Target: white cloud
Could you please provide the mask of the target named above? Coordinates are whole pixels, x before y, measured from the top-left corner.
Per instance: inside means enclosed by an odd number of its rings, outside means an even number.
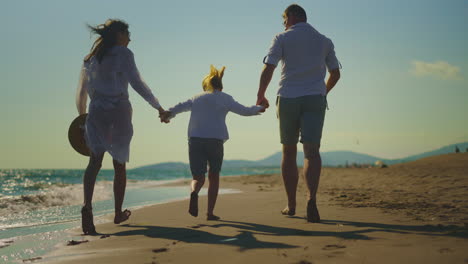
[[[450,80],[461,80],[462,78],[460,72],[460,68],[452,65],[444,61],[437,61],[433,63],[426,62],[420,61],[412,61],[412,67],[409,72],[416,76],[431,76],[435,77],[439,79]]]

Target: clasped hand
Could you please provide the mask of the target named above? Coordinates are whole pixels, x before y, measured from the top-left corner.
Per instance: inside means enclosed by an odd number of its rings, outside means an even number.
[[[265,112],[266,109],[269,108],[269,104],[268,100],[264,97],[258,97],[257,100],[256,105],[259,105],[265,108],[260,111],[261,112]]]
[[[170,118],[171,112],[163,110],[161,111],[159,111],[159,116],[161,123],[168,123],[170,122]]]

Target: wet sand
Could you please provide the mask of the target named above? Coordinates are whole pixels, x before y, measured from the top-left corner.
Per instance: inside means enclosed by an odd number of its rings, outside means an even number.
[[[259,175],[222,178],[221,187],[239,189],[243,193],[219,195],[215,213],[221,217],[221,221],[205,221],[207,196],[200,196],[200,214],[196,219],[188,214],[188,200],[146,207],[133,212],[130,220],[121,225],[108,223],[97,226],[98,232],[111,236],[82,236],[89,242],[71,246],[63,245],[40,261],[49,263],[273,263],[468,263],[468,173],[468,154],[462,153],[433,157],[409,163],[396,165],[385,168],[327,168],[323,170],[319,191],[318,204],[323,222],[318,224],[307,223],[305,219],[306,193],[303,178],[299,182],[297,215],[292,217],[283,216],[279,213],[287,203],[280,175]],[[188,186],[188,181],[180,184]],[[81,230],[73,230],[78,235]]]

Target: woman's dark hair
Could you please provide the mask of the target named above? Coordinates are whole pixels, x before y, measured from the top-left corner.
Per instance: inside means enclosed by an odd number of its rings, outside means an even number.
[[[90,61],[91,57],[95,56],[100,64],[103,58],[112,47],[116,45],[118,32],[128,32],[128,24],[122,20],[113,19],[109,19],[103,24],[101,24],[94,27],[88,24],[87,27],[90,29],[91,33],[98,34],[99,36],[94,43],[89,54],[84,59],[85,62]]]

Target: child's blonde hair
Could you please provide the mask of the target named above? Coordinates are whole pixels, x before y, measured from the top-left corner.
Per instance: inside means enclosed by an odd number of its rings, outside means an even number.
[[[222,78],[224,74],[225,67],[224,66],[219,70],[218,70],[212,65],[210,65],[210,73],[203,79],[202,84],[203,90],[209,92],[213,92],[215,88],[216,89],[221,90],[223,89],[222,81]]]

